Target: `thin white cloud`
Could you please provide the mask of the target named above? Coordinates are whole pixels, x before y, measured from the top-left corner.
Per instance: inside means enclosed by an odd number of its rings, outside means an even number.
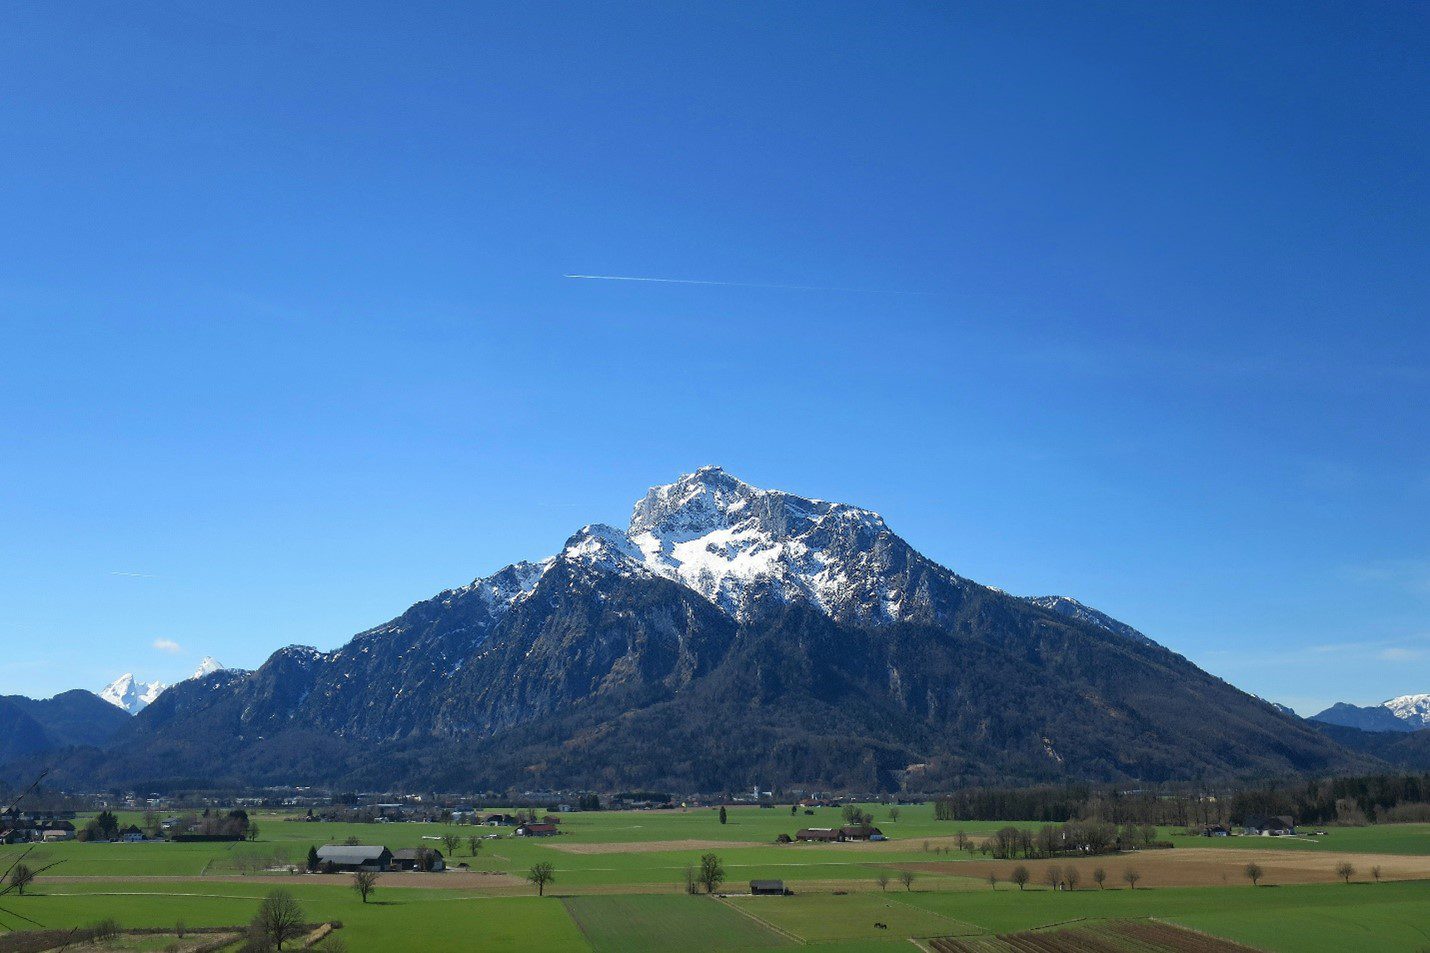
[[[1364,654],[1374,652],[1374,657],[1389,659],[1393,657],[1387,653],[1402,652],[1420,653],[1426,650],[1419,648],[1407,648],[1406,644],[1423,644],[1430,640],[1430,635],[1418,635],[1413,634],[1378,640],[1359,640],[1313,645],[1308,648],[1309,652],[1319,654]]]
[[[1399,559],[1374,562],[1345,568],[1345,575],[1351,582],[1389,587],[1419,596],[1430,596],[1430,560],[1408,559]]]
[[[1382,649],[1376,656],[1379,660],[1388,661],[1415,661],[1430,657],[1430,653],[1425,650],[1400,647]]]
[[[123,577],[136,578],[157,578],[152,574],[143,572],[125,571],[110,571],[110,575]]]
[[[176,642],[172,640],[164,638],[158,638],[153,643],[153,648],[157,650],[173,654],[182,653],[182,647]]]
[[[571,279],[634,282],[692,285],[735,287],[783,290],[836,292],[863,294],[878,294],[920,296],[932,295],[934,292],[855,288],[830,286],[815,286],[755,283],[639,276],[602,275],[594,274],[562,274],[563,278]]]

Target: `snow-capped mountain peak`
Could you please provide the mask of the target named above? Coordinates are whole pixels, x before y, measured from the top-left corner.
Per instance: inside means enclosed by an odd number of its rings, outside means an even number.
[[[1430,694],[1410,694],[1390,699],[1382,703],[1382,707],[1388,710],[1391,714],[1417,729],[1430,727]]]
[[[167,686],[159,682],[144,682],[136,680],[132,673],[125,673],[98,693],[100,698],[126,711],[132,715],[137,714],[145,708],[164,691]]]
[[[648,569],[689,586],[737,618],[746,618],[759,598],[809,602],[834,617],[883,622],[904,618],[918,607],[917,581],[908,572],[940,571],[890,531],[880,516],[868,510],[750,486],[717,467],[704,467],[665,486],[654,487],[634,507],[627,536]]]
[[[567,541],[558,559],[588,567],[618,572],[644,571],[643,554],[624,532],[607,524],[590,524],[583,527]]]
[[[133,673],[125,673],[96,694],[102,699],[134,715],[145,709],[170,686],[158,681],[147,682],[136,679]],[[197,680],[226,668],[210,656],[206,655],[188,681]]]

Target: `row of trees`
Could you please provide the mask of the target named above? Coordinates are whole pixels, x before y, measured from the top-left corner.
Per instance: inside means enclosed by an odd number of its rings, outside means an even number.
[[[960,848],[971,852],[976,849],[1000,859],[1053,857],[1062,854],[1095,855],[1156,845],[1156,828],[1150,825],[1124,825],[1122,829],[1103,821],[1075,821],[1057,825],[1044,825],[1035,831],[1009,825],[999,829],[977,846],[963,831],[956,832],[955,842]]]
[[[1043,882],[1052,890],[1077,890],[1081,883],[1081,874],[1078,868],[1051,865],[1044,869]],[[1032,880],[1032,872],[1024,865],[1018,865],[1009,873],[1009,880],[1023,890]],[[1122,879],[1133,891],[1141,880],[1141,873],[1134,868],[1129,867],[1123,870]],[[1098,866],[1092,871],[1092,879],[1099,889],[1104,889],[1109,875],[1104,867]],[[996,889],[998,878],[996,872],[991,872],[987,878],[990,886]]]
[[[1053,823],[1097,819],[1118,825],[1154,825],[1192,828],[1232,822],[1254,814],[1291,816],[1301,823],[1360,823],[1430,818],[1430,773],[1398,775],[1374,775],[1291,781],[1236,788],[1181,782],[1152,785],[1133,791],[1086,784],[1054,785],[1014,788],[967,788],[934,801],[934,818],[948,821],[1021,819]]]

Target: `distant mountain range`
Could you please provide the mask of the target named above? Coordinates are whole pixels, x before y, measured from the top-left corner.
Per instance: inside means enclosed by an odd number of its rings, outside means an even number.
[[[133,673],[125,673],[97,693],[99,698],[133,715],[143,710],[157,698],[168,686],[158,681],[146,682],[137,680]],[[198,679],[223,668],[214,658],[206,656],[201,662],[190,680]]]
[[[1310,718],[1316,721],[1374,732],[1414,732],[1430,727],[1430,694],[1412,694],[1393,698],[1374,706],[1358,706],[1346,703],[1338,703]]]
[[[547,560],[517,563],[422,602],[329,653],[302,646],[281,649],[254,672],[222,671],[163,690],[106,747],[77,750],[55,764],[57,781],[166,787],[298,783],[456,790],[553,788],[733,790],[755,783],[858,790],[935,790],[957,784],[1080,779],[1143,780],[1365,769],[1381,764],[1209,674],[1120,621],[1066,597],[1021,598],[968,580],[917,552],[870,510],[754,487],[712,466],[651,490],[635,504],[627,529],[588,524]]]

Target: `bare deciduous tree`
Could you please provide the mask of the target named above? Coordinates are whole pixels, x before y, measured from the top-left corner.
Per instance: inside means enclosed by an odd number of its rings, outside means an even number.
[[[526,879],[537,887],[539,896],[544,896],[544,887],[555,880],[555,871],[553,865],[547,862],[541,862],[532,866],[526,875]]]
[[[1129,868],[1123,872],[1123,880],[1128,883],[1130,889],[1135,890],[1137,884],[1140,880],[1141,876],[1139,872],[1133,868]]]
[[[1245,876],[1252,882],[1253,886],[1257,886],[1264,873],[1263,868],[1254,861],[1245,865],[1244,870]]]
[[[302,935],[304,931],[304,913],[302,907],[292,895],[284,891],[272,891],[262,902],[255,921],[263,935],[269,939],[278,950],[282,950],[284,943]]]
[[[1011,874],[1011,880],[1018,885],[1020,891],[1024,890],[1030,878],[1030,874],[1027,867],[1022,865],[1018,865],[1013,870]]]
[[[916,874],[910,870],[902,870],[899,874],[899,879],[901,883],[907,891],[911,891],[912,884],[916,878]]]
[[[1064,873],[1063,878],[1067,890],[1076,890],[1079,884],[1081,879],[1079,871],[1075,868],[1069,866]]]
[[[1094,869],[1092,876],[1093,880],[1097,883],[1099,889],[1104,889],[1104,884],[1107,878],[1107,873],[1105,869],[1099,866]]]
[[[889,881],[888,874],[880,873],[875,879],[876,884],[878,885],[881,891],[886,891]]]
[[[1336,875],[1348,884],[1351,877],[1355,874],[1356,870],[1354,866],[1347,861],[1342,861],[1335,867]]]
[[[11,872],[10,881],[16,893],[23,895],[26,888],[35,880],[35,873],[28,865],[21,863],[15,866]]]
[[[363,903],[367,902],[369,897],[376,889],[379,878],[377,872],[367,871],[358,871],[353,874],[353,888],[359,895]]]

